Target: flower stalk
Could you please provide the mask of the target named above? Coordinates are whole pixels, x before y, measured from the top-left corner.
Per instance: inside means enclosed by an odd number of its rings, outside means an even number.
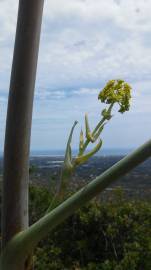
[[[86,139],[85,140],[82,129],[80,133],[79,146],[79,151],[78,155],[74,158],[72,157],[71,144],[73,134],[77,121],[74,124],[71,130],[67,144],[64,162],[61,175],[59,192],[58,193],[57,198],[65,197],[65,193],[69,184],[70,179],[77,166],[78,166],[86,162],[95,154],[99,151],[102,145],[102,141],[100,136],[104,129],[104,126],[111,120],[112,116],[112,111],[115,104],[119,104],[119,112],[122,113],[129,110],[130,104],[131,92],[131,88],[128,83],[127,83],[122,80],[110,80],[106,85],[100,93],[99,92],[98,99],[102,102],[110,105],[108,107],[103,109],[101,113],[102,119],[98,123],[92,133],[91,131],[88,118],[88,114],[85,114],[85,135]],[[86,150],[89,144],[94,144],[98,139],[98,143],[93,147],[91,151],[85,153]]]

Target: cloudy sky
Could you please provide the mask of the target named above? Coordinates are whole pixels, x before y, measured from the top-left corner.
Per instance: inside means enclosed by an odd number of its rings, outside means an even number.
[[[76,148],[78,141],[78,134],[80,129],[83,124],[84,113],[88,112],[92,128],[99,119],[101,110],[104,107],[98,102],[97,98],[99,91],[106,83],[110,79],[115,79],[120,78],[125,80],[130,83],[133,89],[133,96],[131,104],[131,110],[123,115],[119,114],[115,109],[113,118],[106,128],[103,134],[104,148],[129,148],[137,146],[150,138],[151,134],[151,46],[151,20],[150,16],[151,4],[151,0],[57,0],[45,0],[44,12],[39,57],[34,106],[31,149],[63,149],[65,145],[70,128],[74,120],[78,120],[79,124],[75,133],[73,141],[73,148]],[[0,45],[0,149],[4,148],[3,147],[7,100],[14,42],[18,0],[0,0],[0,27],[1,25]]]

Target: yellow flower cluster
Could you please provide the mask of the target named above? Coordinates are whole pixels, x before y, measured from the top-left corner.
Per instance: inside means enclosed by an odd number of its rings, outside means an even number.
[[[130,105],[131,93],[131,87],[129,84],[122,80],[110,80],[106,85],[103,90],[99,93],[98,99],[105,103],[110,104],[118,103],[120,107],[119,112],[124,113],[124,112],[129,110]]]

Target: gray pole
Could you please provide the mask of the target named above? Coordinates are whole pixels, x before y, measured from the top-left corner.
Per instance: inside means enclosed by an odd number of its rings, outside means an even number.
[[[44,0],[19,0],[19,6],[18,17],[14,52],[11,77],[10,86],[5,137],[4,160],[4,170],[3,193],[2,216],[2,237],[3,249],[9,240],[17,233],[27,228],[28,226],[28,181],[29,177],[28,173],[29,169],[29,158],[30,140],[31,128],[32,112],[35,83],[39,44],[42,18]]]

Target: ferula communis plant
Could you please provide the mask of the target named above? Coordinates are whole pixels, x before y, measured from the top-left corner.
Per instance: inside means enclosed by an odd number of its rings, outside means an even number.
[[[32,269],[32,264],[30,264],[32,252],[39,242],[49,233],[82,206],[101,192],[120,177],[127,173],[151,156],[151,139],[142,145],[130,154],[122,159],[71,196],[54,209],[55,205],[52,205],[53,210],[48,213],[32,225],[28,226],[28,183],[29,161],[30,137],[32,113],[32,108],[34,93],[34,88],[36,76],[36,72],[42,15],[44,0],[20,0],[19,3],[17,26],[10,86],[5,140],[4,161],[4,172],[2,194],[3,199],[2,208],[2,250],[0,258],[0,270],[23,270]],[[73,172],[75,167],[84,162],[101,147],[100,135],[106,122],[112,118],[111,110],[115,103],[118,103],[120,107],[119,111],[123,112],[129,108],[129,87],[122,81],[111,81],[100,97],[101,101],[110,105],[102,111],[102,121],[101,119],[92,133],[90,129],[87,115],[85,118],[86,130],[86,137],[85,139],[82,130],[80,134],[79,152],[76,159],[72,158],[71,147],[72,136],[76,122],[71,131],[68,141],[59,192],[58,193],[60,199],[69,180],[68,179]],[[94,147],[91,153],[84,153],[89,143],[95,143],[96,139],[100,143]],[[124,87],[127,91],[122,91]]]
[[[85,137],[82,129],[80,133],[79,144],[79,150],[77,156],[73,158],[71,147],[72,137],[74,129],[78,122],[75,121],[71,129],[66,148],[65,156],[61,174],[59,190],[58,191],[57,200],[61,199],[62,200],[65,195],[69,182],[71,176],[75,170],[77,166],[78,166],[88,161],[93,155],[99,151],[102,145],[102,140],[100,136],[103,131],[104,127],[107,123],[112,117],[112,110],[115,104],[119,104],[119,112],[122,113],[129,110],[130,106],[131,92],[131,86],[126,82],[122,80],[110,80],[103,89],[99,92],[98,98],[102,103],[109,104],[109,106],[103,109],[101,113],[101,119],[97,124],[93,131],[91,131],[89,124],[88,116],[89,115],[85,114]],[[95,142],[95,146],[90,151],[86,152],[86,150],[89,144],[94,144]],[[51,208],[52,210],[52,205]]]

